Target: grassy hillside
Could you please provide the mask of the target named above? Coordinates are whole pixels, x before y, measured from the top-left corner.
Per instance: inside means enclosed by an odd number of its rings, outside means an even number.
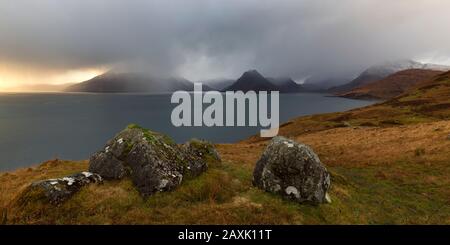
[[[211,165],[209,170],[197,179],[187,181],[175,191],[170,193],[160,193],[147,199],[141,198],[129,180],[107,181],[102,185],[92,185],[84,188],[70,200],[58,207],[50,206],[37,200],[28,203],[18,202],[17,195],[32,181],[63,176],[87,169],[87,161],[77,162],[53,160],[32,168],[21,169],[11,173],[0,174],[0,206],[5,217],[1,221],[9,223],[49,224],[450,224],[450,123],[450,73],[445,73],[415,88],[409,92],[384,103],[345,112],[317,115],[298,118],[284,124],[279,133],[312,146],[332,174],[332,184],[330,195],[333,203],[317,206],[299,205],[252,187],[251,182],[253,168],[268,140],[254,137],[235,144],[225,144],[217,146],[223,160],[222,164]]]
[[[355,109],[344,112],[321,114],[302,117],[297,118],[284,123],[280,127],[280,134],[289,137],[326,130],[338,127],[387,127],[407,125],[428,122],[432,122],[450,119],[450,72],[446,72],[438,75],[427,81],[421,82],[416,85],[404,93],[387,101],[370,106]],[[241,141],[247,143],[265,140],[255,136]]]
[[[406,70],[395,73],[381,80],[373,82],[351,90],[347,92],[339,94],[340,96],[348,98],[363,99],[390,99],[403,93],[407,91],[418,83],[422,83],[443,72],[438,71],[418,69],[409,69],[411,70]]]

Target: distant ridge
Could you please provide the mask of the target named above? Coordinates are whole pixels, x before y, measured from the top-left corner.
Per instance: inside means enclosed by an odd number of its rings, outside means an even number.
[[[278,88],[267,79],[261,75],[258,71],[254,70],[250,70],[245,72],[244,72],[242,76],[234,83],[224,90],[229,91],[240,91],[247,92],[251,90],[256,92],[263,91],[276,91],[277,89]]]
[[[178,90],[193,91],[193,83],[183,78],[163,78],[155,77],[142,73],[122,73],[108,72],[91,79],[71,86],[65,89],[66,92],[83,92],[106,93],[134,93],[138,92],[153,93],[158,93],[173,92]],[[203,86],[203,90],[210,90],[209,86]]]
[[[278,91],[281,93],[294,93],[303,91],[302,86],[296,83],[290,78],[266,78],[259,73],[258,71],[254,70],[250,70],[245,72],[244,72],[242,76],[235,82],[230,86],[223,90],[226,91],[244,91],[242,92],[254,91],[258,92],[263,91]]]
[[[281,93],[293,93],[304,92],[305,90],[302,85],[298,84],[290,78],[286,77],[284,78],[268,78],[269,81],[273,84],[277,86],[278,90]]]
[[[400,71],[378,81],[373,82],[354,89],[350,91],[339,94],[338,95],[342,97],[357,99],[389,99],[399,95],[405,92],[417,84],[430,80],[433,77],[442,73],[441,71],[428,70],[422,69],[407,69],[409,70]]]
[[[450,67],[441,65],[431,64],[425,64],[411,60],[400,60],[398,61],[388,62],[378,65],[372,66],[368,68],[364,71],[356,78],[350,82],[346,84],[330,88],[328,91],[337,94],[348,92],[354,89],[385,78],[390,75],[403,70],[414,69],[430,70],[445,71],[450,70]]]

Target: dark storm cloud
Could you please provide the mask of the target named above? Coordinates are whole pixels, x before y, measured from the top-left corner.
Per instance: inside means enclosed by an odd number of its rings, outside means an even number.
[[[237,77],[244,69],[257,68],[265,75],[288,75],[297,79],[312,75],[352,73],[374,63],[401,58],[424,58],[447,59],[450,52],[450,36],[447,31],[450,19],[446,12],[450,5],[448,1],[430,0],[376,0],[305,1],[223,0],[136,1],[102,0],[85,1],[81,0],[66,0],[16,1],[0,0],[0,62],[15,63],[45,69],[74,69],[97,66],[114,66],[126,69],[144,69],[154,73],[175,74],[195,79],[219,76]]]

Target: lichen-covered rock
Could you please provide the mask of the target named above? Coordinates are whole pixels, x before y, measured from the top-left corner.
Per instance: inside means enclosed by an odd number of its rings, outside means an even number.
[[[327,192],[330,186],[330,174],[310,147],[285,138],[277,135],[268,145],[255,167],[253,177],[253,184],[258,187],[269,192],[276,193],[300,203],[321,204],[319,203],[330,202]]]
[[[97,152],[91,156],[90,161],[91,165],[90,166],[90,171],[95,172],[101,176],[106,179],[120,179],[127,175],[127,170],[122,162],[115,157],[112,152]]]
[[[193,177],[197,176],[203,172],[207,170],[207,163],[220,163],[221,159],[217,151],[213,145],[209,142],[196,139],[193,139],[182,145],[187,156],[193,160],[187,161],[188,166],[187,167],[187,174]]]
[[[54,205],[58,205],[62,203],[67,200],[82,188],[82,187],[92,183],[102,183],[102,179],[100,175],[89,172],[83,172],[56,179],[51,179],[40,181],[34,182],[23,191],[19,197],[18,203],[25,204],[30,201],[39,200],[43,200]]]
[[[89,171],[96,173],[107,179],[119,179],[129,176],[140,193],[144,196],[152,195],[153,193],[172,190],[178,186],[184,178],[194,177],[206,171],[208,159],[204,157],[189,144],[188,146],[181,146],[173,142],[173,140],[162,134],[141,128],[135,125],[130,125],[108,142],[103,150],[96,153],[90,158]]]

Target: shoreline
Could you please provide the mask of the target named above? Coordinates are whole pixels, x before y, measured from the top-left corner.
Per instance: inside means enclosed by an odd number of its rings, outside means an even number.
[[[107,181],[101,185],[93,185],[83,189],[64,204],[57,207],[31,202],[25,210],[13,202],[31,183],[45,179],[59,178],[89,169],[88,160],[74,161],[56,160],[44,162],[33,168],[24,168],[0,175],[0,208],[8,208],[8,223],[69,224],[171,224],[178,223],[201,224],[398,224],[446,224],[450,221],[448,205],[449,167],[450,129],[449,98],[447,93],[427,88],[384,102],[345,111],[295,117],[280,126],[279,135],[310,146],[331,174],[330,204],[313,207],[289,202],[252,186],[253,173],[255,166],[268,142],[253,136],[238,143],[214,145],[222,159],[222,165],[213,165],[195,180],[187,180],[174,191],[156,195],[146,199],[138,194],[131,180]],[[449,88],[446,82],[438,80],[443,91]],[[423,96],[418,101],[417,95]]]
[[[311,146],[332,175],[332,182],[330,194],[332,203],[315,207],[293,203],[267,193],[252,186],[252,174],[255,164],[265,147],[266,142],[216,145],[223,160],[221,167],[213,165],[196,180],[188,180],[174,191],[160,194],[144,199],[137,194],[130,180],[107,181],[101,185],[95,185],[85,188],[66,203],[58,207],[33,205],[24,214],[9,204],[24,188],[34,181],[52,178],[58,178],[88,169],[87,160],[75,162],[60,160],[48,161],[31,170],[23,169],[10,173],[0,175],[0,185],[4,191],[0,192],[0,208],[8,206],[8,222],[13,223],[64,224],[161,224],[187,223],[194,224],[369,224],[377,223],[404,224],[422,224],[447,223],[450,219],[444,210],[436,211],[436,206],[445,207],[448,195],[448,170],[448,161],[450,156],[446,156],[444,150],[450,148],[450,141],[445,138],[450,129],[450,122],[440,121],[382,128],[368,128],[336,127],[326,130],[302,134],[291,138]],[[366,138],[375,134],[377,138],[369,141]],[[246,213],[245,218],[239,218],[242,211]],[[418,193],[413,187],[419,188],[424,194]],[[31,221],[21,217],[32,217]],[[383,202],[379,199],[382,192]],[[217,214],[208,215],[204,212]],[[399,140],[400,133],[403,140]]]
[[[60,159],[86,159],[85,157],[81,157],[79,158],[75,155],[71,155],[76,157],[66,157],[56,154],[51,154],[51,156],[47,158],[43,158],[39,157],[39,160],[35,161],[31,161],[30,164],[26,164],[22,165],[21,163],[15,162],[13,158],[10,158],[13,160],[11,164],[11,161],[6,161],[5,166],[10,166],[13,168],[7,168],[4,170],[0,170],[0,173],[14,171],[21,168],[25,168],[33,166],[38,164],[49,159],[55,158],[56,157]],[[231,137],[232,138],[234,139],[230,140],[224,139],[223,141],[221,140],[213,140],[209,139],[209,141],[221,143],[238,143],[247,139],[251,137],[256,134],[259,129],[261,129],[261,127],[248,127],[248,129],[236,128],[237,132],[242,132],[245,134],[243,135],[248,135],[248,137],[246,136],[242,137],[242,135],[238,135]],[[301,95],[305,94],[309,94],[314,97],[315,97],[315,95],[319,96],[316,98],[320,99],[320,95],[321,96],[325,95],[322,93],[301,93],[297,94],[282,94],[284,95],[288,95],[287,100],[291,101],[302,100],[301,98],[305,98]],[[298,114],[293,116],[285,117],[285,120],[280,121],[280,126],[282,127],[283,126],[290,121],[300,117],[309,116],[320,114],[322,114],[321,112],[317,112],[317,113],[305,115],[298,115]],[[193,137],[203,138],[202,136],[207,133],[204,132],[209,132],[213,131],[206,127],[203,128],[205,129],[199,133],[201,133],[199,136],[195,135]],[[39,100],[40,103],[53,104],[59,103],[58,102],[58,101],[53,100],[49,100],[49,102],[46,101],[48,100]],[[40,96],[46,94],[25,93],[27,94],[21,94],[17,95],[18,96],[31,96],[35,95]],[[217,127],[217,132],[221,132],[227,134],[231,129],[230,130],[219,127],[218,129]],[[86,145],[83,149],[88,155],[86,156],[88,156],[93,153],[96,149],[95,147],[91,148],[91,151],[86,151]],[[64,99],[65,93],[57,93],[51,95],[56,97],[54,98],[59,98],[59,96]],[[122,96],[132,96],[130,97],[136,96],[136,95],[130,94],[120,94],[122,95],[117,95],[118,97],[116,98],[122,98]],[[24,154],[25,158],[33,160],[33,154]],[[102,135],[101,137],[106,139],[106,138],[115,133],[116,132],[113,132],[109,135]],[[63,116],[59,116],[61,120],[58,119],[60,125],[64,120]],[[89,94],[85,97],[88,98],[97,98],[91,94]],[[114,98],[115,94],[107,94],[106,97],[109,97]],[[89,105],[87,103],[91,100],[87,100],[89,101],[84,102],[85,106],[80,107],[81,109]],[[26,146],[26,142],[23,141],[23,139],[20,139],[21,144]],[[167,95],[149,95],[150,97],[155,96],[153,97],[165,96]],[[187,128],[183,131],[187,131],[185,132],[181,131],[180,132],[184,134],[189,130],[191,129]],[[78,120],[78,118],[77,117],[73,117],[73,115],[68,115],[73,119]],[[142,96],[143,98],[147,96],[148,95],[143,94],[142,95],[138,95],[137,96],[141,97]],[[176,140],[180,143],[181,143],[189,139],[185,140]],[[10,132],[10,136],[8,137],[14,137],[13,132]],[[127,121],[129,122],[123,122],[124,126],[131,122]],[[88,130],[92,129],[92,126],[88,126]],[[47,111],[54,107],[50,107],[46,109]],[[81,98],[86,94],[80,94]],[[356,102],[355,101],[354,106],[360,102]],[[73,104],[71,101],[70,103],[66,105],[70,105]],[[366,106],[366,104],[363,104],[362,107]],[[293,99],[289,99],[291,95]],[[224,137],[226,138],[230,138],[230,137],[231,136]],[[18,167],[14,167],[14,165],[18,165]],[[288,103],[292,104],[292,102],[285,102]],[[67,155],[67,152],[62,154]],[[55,150],[61,148],[59,147],[60,148],[55,148]],[[16,96],[17,94],[13,95],[11,96]],[[69,96],[73,96],[70,93]],[[325,104],[329,102],[324,102],[324,104]],[[352,103],[348,104],[352,106]],[[344,104],[342,107],[346,107]],[[59,106],[55,109],[57,109],[61,106]],[[171,130],[167,130],[168,133]],[[354,107],[357,108],[362,108],[360,107]],[[75,99],[77,95],[79,94],[75,95]],[[123,97],[124,99],[128,97]],[[66,100],[61,100],[64,102]],[[295,111],[295,108],[292,110]],[[71,120],[72,119],[67,119],[67,120]],[[192,129],[195,130],[199,130],[197,129]],[[31,156],[32,157],[27,157],[27,156]],[[148,120],[146,119],[144,118],[144,120]],[[52,149],[54,148],[50,148],[48,149]],[[74,101],[77,103],[79,102]],[[158,116],[161,117],[161,115]],[[23,128],[23,126],[20,127]],[[284,118],[279,118],[282,119]],[[204,130],[209,130],[207,131]],[[16,146],[19,147],[21,146]],[[60,152],[62,151],[57,151]]]

